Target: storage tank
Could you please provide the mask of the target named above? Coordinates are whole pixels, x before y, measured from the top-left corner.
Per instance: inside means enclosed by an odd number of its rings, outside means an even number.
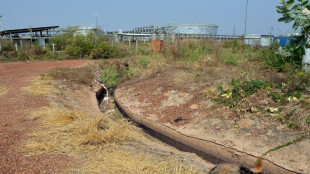
[[[168,25],[164,27],[166,31],[164,32],[171,34],[180,34],[197,35],[217,35],[217,31],[218,25],[212,24],[179,24],[175,25]]]

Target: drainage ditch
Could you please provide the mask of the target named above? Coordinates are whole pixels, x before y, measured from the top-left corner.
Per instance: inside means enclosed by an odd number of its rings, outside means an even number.
[[[194,153],[198,156],[205,160],[214,164],[220,164],[225,162],[232,163],[236,163],[241,166],[240,171],[241,174],[250,174],[254,173],[248,169],[256,162],[256,157],[247,153],[238,151],[234,149],[229,149],[219,144],[212,142],[205,141],[201,140],[181,134],[167,127],[152,122],[152,121],[139,117],[135,115],[127,108],[122,104],[116,90],[114,95],[115,99],[115,104],[117,108],[123,116],[129,119],[135,123],[151,136],[181,151]],[[295,173],[297,172],[290,171],[265,159],[263,173],[279,173],[288,174]],[[106,92],[102,87],[96,94],[99,106],[102,102],[106,93]]]

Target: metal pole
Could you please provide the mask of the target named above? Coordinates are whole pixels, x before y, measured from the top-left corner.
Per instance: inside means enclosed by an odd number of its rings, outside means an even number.
[[[248,4],[248,0],[246,0],[246,10],[245,19],[245,23],[244,36],[246,35],[247,25],[247,18]]]

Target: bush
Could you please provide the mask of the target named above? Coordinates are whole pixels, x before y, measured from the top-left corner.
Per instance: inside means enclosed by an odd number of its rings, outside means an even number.
[[[165,49],[165,54],[166,56],[170,56],[175,60],[179,60],[189,62],[193,62],[197,61],[204,55],[208,53],[211,53],[213,50],[207,39],[197,40],[192,40],[186,39],[188,40],[181,40],[179,39],[174,42],[169,44],[168,45],[166,51]]]
[[[90,58],[93,59],[104,59],[111,58],[124,57],[124,56],[122,52],[124,51],[120,49],[120,47],[112,45],[111,44],[107,42],[102,39],[97,41],[96,42],[92,50],[91,51]]]
[[[225,41],[224,44],[224,48],[231,48],[233,53],[242,53],[250,49],[251,49],[248,45],[243,42],[236,39],[235,39],[231,41]]]
[[[69,42],[65,50],[69,55],[69,56],[77,58],[81,58],[85,56],[89,56],[94,46],[95,40],[96,39],[94,33],[90,32],[85,36],[81,34],[79,34],[75,35],[73,38],[69,39]]]
[[[111,88],[114,89],[128,73],[128,69],[124,66],[117,65],[113,65],[103,64],[101,68],[101,79],[97,79],[101,82],[108,88],[111,89]]]
[[[232,65],[236,66],[240,65],[241,61],[241,59],[240,55],[236,54],[231,51],[231,49],[227,49],[223,50],[220,56],[220,61],[223,63]]]
[[[3,48],[1,48],[3,52],[15,51],[15,47],[13,43],[10,41],[6,40],[2,40],[0,41],[1,43],[1,47]]]
[[[19,48],[17,52],[17,59],[20,60],[41,60],[44,54],[46,54],[47,51],[45,50],[41,47],[36,44],[37,43],[33,43],[30,45],[28,45],[23,48]]]
[[[67,29],[63,29],[61,30],[61,34],[56,35],[51,38],[49,42],[50,43],[54,43],[55,45],[55,51],[59,51],[65,49],[66,45],[68,45],[70,40],[71,39],[73,38],[76,33],[76,32],[78,28],[78,26],[74,26],[76,27],[68,27]]]
[[[267,66],[268,68],[275,69],[277,71],[283,71],[284,67],[285,67],[286,61],[284,56],[280,54],[278,54],[279,48],[279,46],[277,42],[276,42],[272,44],[271,44],[269,48],[265,48],[261,50],[261,56],[263,61]]]
[[[151,57],[147,56],[142,56],[144,57],[140,57],[137,59],[137,63],[144,68],[148,68],[147,67],[150,62]]]

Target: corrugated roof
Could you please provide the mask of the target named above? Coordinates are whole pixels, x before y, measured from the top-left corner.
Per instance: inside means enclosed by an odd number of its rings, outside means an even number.
[[[19,33],[23,33],[34,32],[47,30],[52,29],[59,28],[59,26],[46,26],[48,27],[43,27],[29,28],[17,29],[9,30],[5,30],[0,32],[0,35],[10,34]]]

